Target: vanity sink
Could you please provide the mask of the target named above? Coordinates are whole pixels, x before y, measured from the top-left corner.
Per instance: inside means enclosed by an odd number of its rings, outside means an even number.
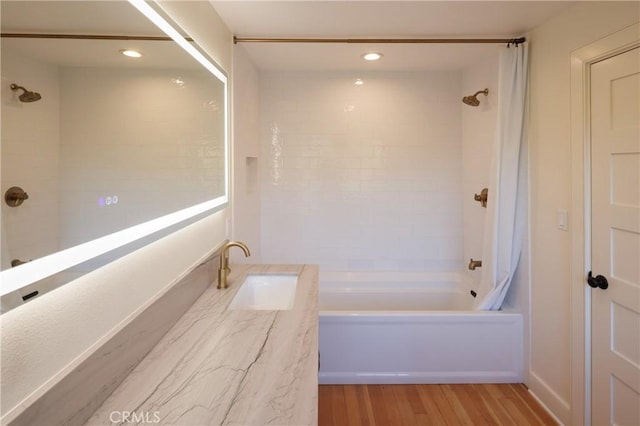
[[[236,294],[227,308],[229,310],[289,310],[293,308],[298,278],[298,274],[248,274]]]

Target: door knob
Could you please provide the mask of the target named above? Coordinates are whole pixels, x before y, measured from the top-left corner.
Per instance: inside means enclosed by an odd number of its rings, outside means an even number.
[[[595,277],[592,276],[592,272],[590,271],[589,270],[587,281],[588,285],[593,288],[599,288],[605,290],[608,288],[608,283],[607,278],[601,275],[598,275]]]

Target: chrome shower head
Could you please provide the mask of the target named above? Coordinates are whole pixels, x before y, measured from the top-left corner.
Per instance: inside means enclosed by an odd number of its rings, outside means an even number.
[[[19,95],[19,100],[22,102],[33,102],[37,101],[41,99],[41,95],[39,93],[35,92],[29,91],[25,88],[14,83],[10,85],[11,90],[14,91],[21,90],[24,92],[23,93]]]
[[[484,94],[486,97],[489,93],[488,88],[484,88],[486,89],[477,92],[473,95],[463,97],[462,101],[467,105],[474,106],[474,107],[479,106],[480,102],[476,97],[480,94]]]

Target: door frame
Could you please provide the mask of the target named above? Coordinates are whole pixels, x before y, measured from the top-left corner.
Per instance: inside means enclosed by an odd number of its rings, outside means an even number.
[[[590,66],[595,63],[640,46],[640,24],[635,24],[572,52],[571,57],[571,182],[572,195],[570,220],[573,225],[571,235],[570,294],[570,370],[571,377],[570,406],[571,424],[591,425],[591,292],[584,279],[591,267],[591,217],[590,213],[591,197],[590,178],[591,174],[590,137],[591,118],[590,113]]]

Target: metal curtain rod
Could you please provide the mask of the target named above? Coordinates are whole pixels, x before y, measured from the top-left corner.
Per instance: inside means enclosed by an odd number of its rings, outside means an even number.
[[[350,43],[354,44],[359,43],[370,43],[423,44],[441,44],[496,43],[519,44],[526,41],[525,37],[508,39],[498,38],[490,38],[486,39],[478,38],[455,38],[451,39],[439,38],[342,38],[272,38],[250,37],[234,37],[234,44],[241,43]]]
[[[5,38],[30,38],[53,39],[64,39],[87,40],[118,40],[155,41],[172,41],[171,37],[163,36],[135,36],[113,35],[98,35],[76,34],[49,34],[27,33],[1,33],[0,37]],[[189,37],[185,37],[185,40],[189,41],[193,41],[193,39]]]

